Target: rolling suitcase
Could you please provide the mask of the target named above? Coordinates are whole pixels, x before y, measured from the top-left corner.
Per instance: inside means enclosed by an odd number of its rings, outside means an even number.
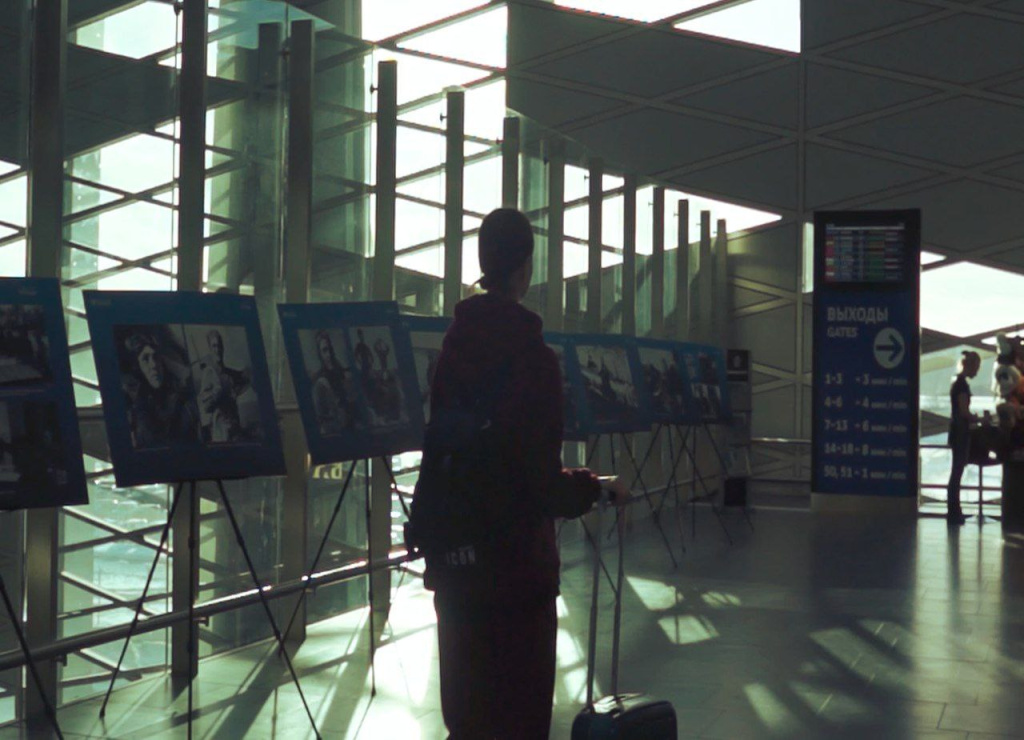
[[[600,541],[601,531],[601,513],[606,505],[600,504],[595,526],[596,537],[591,538],[594,549],[593,593],[590,616],[587,673],[587,704],[574,719],[571,734],[572,740],[602,740],[613,738],[617,740],[677,740],[677,723],[672,703],[640,693],[620,694],[618,690],[618,669],[621,622],[624,547],[622,529],[618,534],[618,564],[615,594],[611,679],[611,694],[596,701],[593,697],[597,632],[598,598],[601,564]]]

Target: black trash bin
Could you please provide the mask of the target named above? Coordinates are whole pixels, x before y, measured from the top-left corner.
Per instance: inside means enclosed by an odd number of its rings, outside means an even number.
[[[1011,460],[1004,463],[1003,468],[1002,495],[1002,520],[1004,528],[1020,531],[1024,531],[1024,461]]]

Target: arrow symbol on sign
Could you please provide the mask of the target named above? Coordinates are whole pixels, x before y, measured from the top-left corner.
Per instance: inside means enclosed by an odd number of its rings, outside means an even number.
[[[903,346],[896,335],[890,333],[890,344],[883,344],[878,346],[879,350],[884,352],[886,351],[890,352],[890,361],[894,363],[896,359],[903,351]]]

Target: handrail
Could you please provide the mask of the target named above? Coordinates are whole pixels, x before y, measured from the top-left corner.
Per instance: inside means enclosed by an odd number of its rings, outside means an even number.
[[[278,584],[263,586],[263,595],[268,599],[276,599],[296,594],[308,588],[317,588],[332,585],[368,575],[371,569],[365,559],[353,563]],[[117,626],[89,632],[73,637],[62,639],[31,650],[33,660],[64,659],[72,653],[128,637],[130,623]],[[244,592],[214,599],[195,606],[194,614],[197,621],[258,603],[261,598],[255,588]],[[135,635],[156,631],[188,620],[188,610],[184,609],[154,616],[139,622],[134,631]],[[376,561],[373,565],[373,571],[395,568],[414,559],[405,549],[394,549],[386,559]],[[18,649],[0,653],[0,671],[21,667],[26,663],[24,654]]]

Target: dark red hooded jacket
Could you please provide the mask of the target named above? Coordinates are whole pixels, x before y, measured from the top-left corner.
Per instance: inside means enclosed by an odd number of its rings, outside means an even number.
[[[456,305],[455,318],[445,337],[438,361],[431,396],[432,409],[453,405],[458,392],[480,388],[509,372],[506,390],[496,409],[495,420],[508,447],[504,450],[518,499],[522,501],[521,513],[502,539],[507,546],[498,554],[489,593],[465,594],[483,599],[512,600],[553,597],[558,594],[560,564],[555,537],[554,519],[578,517],[591,509],[601,490],[596,478],[588,470],[567,470],[562,467],[563,418],[562,385],[559,363],[553,351],[543,342],[541,318],[516,302],[488,294],[471,297]],[[425,585],[433,589],[459,589],[459,582],[443,583],[443,575],[426,570]]]

